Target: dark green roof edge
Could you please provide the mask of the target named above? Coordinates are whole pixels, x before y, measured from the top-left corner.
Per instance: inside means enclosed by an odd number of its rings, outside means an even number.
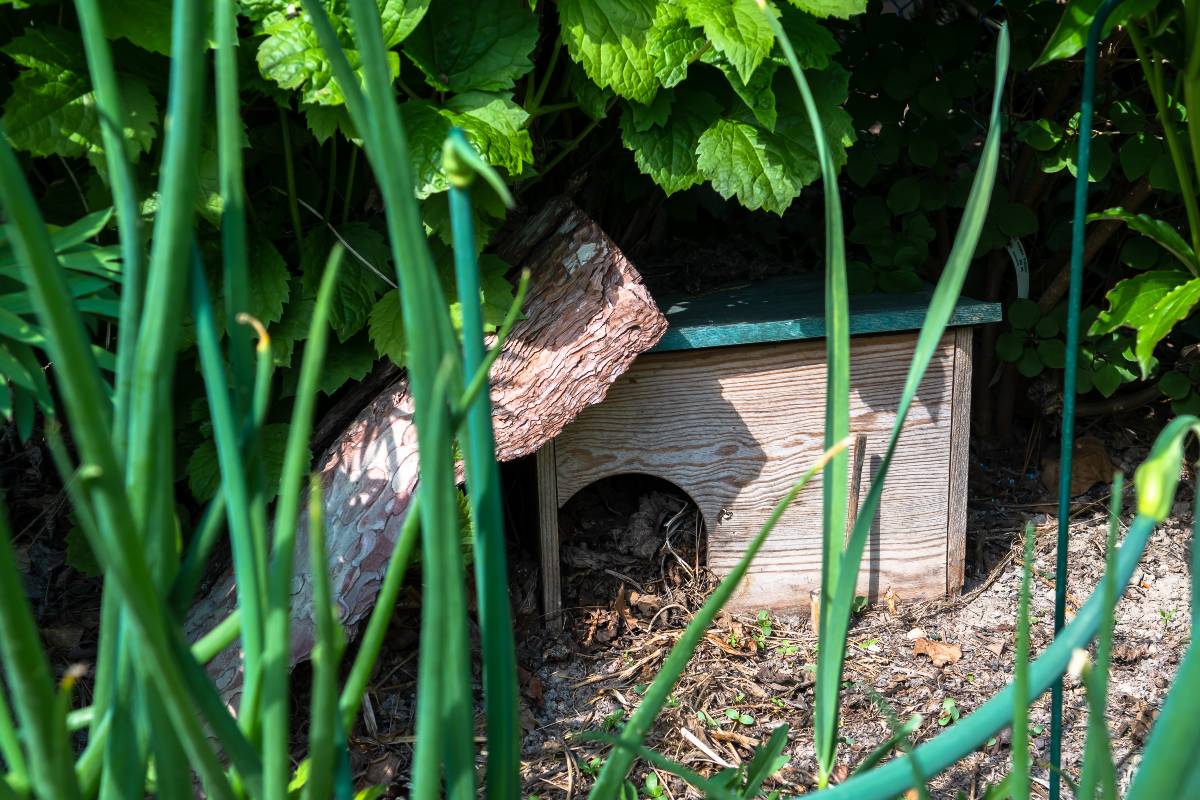
[[[660,302],[669,324],[667,332],[651,352],[658,352],[822,338],[825,334],[823,292],[814,275],[796,278],[773,279],[693,297],[665,298]],[[851,335],[861,335],[918,330],[924,322],[931,291],[902,295],[870,294],[851,296]],[[1000,304],[961,297],[949,322],[951,327],[999,322],[1002,317]]]

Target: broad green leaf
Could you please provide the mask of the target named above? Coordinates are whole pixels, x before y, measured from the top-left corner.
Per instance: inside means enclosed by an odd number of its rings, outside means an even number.
[[[774,38],[769,22],[755,0],[686,0],[686,11],[688,22],[695,27],[701,27],[716,51],[724,55],[735,68],[743,84],[748,84],[754,72],[773,47]],[[779,14],[774,8],[768,5],[769,13]]]
[[[867,4],[866,0],[791,0],[792,4],[801,10],[820,18],[835,17],[843,19],[865,12]]]
[[[331,106],[304,104],[302,108],[308,127],[317,141],[323,144],[337,131],[346,139],[361,145],[361,140],[345,106]]]
[[[772,61],[766,61],[756,70],[748,83],[744,83],[736,71],[724,56],[715,53],[711,59],[706,57],[706,61],[721,70],[733,90],[753,114],[758,123],[770,131],[774,130],[777,117],[776,100],[772,87],[772,82],[779,65]]]
[[[1113,154],[1107,138],[1093,137],[1091,143],[1091,148],[1088,169],[1088,182],[1097,182],[1103,180],[1111,170],[1113,159]],[[1070,155],[1065,166],[1073,178],[1077,175],[1077,168],[1075,157],[1077,150],[1077,142],[1072,141],[1069,146],[1071,150]]]
[[[1028,331],[1033,329],[1041,316],[1040,308],[1036,302],[1024,298],[1020,298],[1011,303],[1008,309],[1008,318],[1010,323],[1015,330]]]
[[[315,297],[304,292],[302,276],[292,277],[289,283],[289,301],[285,306],[281,317],[277,323],[269,328],[273,359],[276,366],[291,366],[295,343],[307,336],[309,326],[315,306]]]
[[[597,86],[578,64],[570,62],[568,66],[567,84],[572,97],[578,105],[580,110],[593,120],[599,120],[605,117],[614,98],[613,92],[606,88]]]
[[[1170,291],[1151,309],[1145,322],[1138,327],[1135,351],[1143,379],[1147,378],[1150,371],[1150,362],[1155,348],[1160,341],[1168,335],[1177,323],[1187,318],[1200,298],[1200,278],[1193,278]]]
[[[621,122],[622,141],[632,151],[639,170],[648,175],[669,195],[694,186],[703,180],[697,165],[697,148],[701,135],[713,122],[720,112],[720,107],[712,95],[702,91],[682,87],[675,90],[676,97],[671,114],[664,125],[639,132],[623,114]]]
[[[1132,230],[1154,241],[1187,266],[1193,274],[1200,273],[1200,259],[1175,228],[1163,220],[1144,214],[1134,214],[1119,208],[1114,208],[1089,215],[1087,221],[1122,221]]]
[[[1043,52],[1030,68],[1041,66],[1052,61],[1070,58],[1084,48],[1089,28],[1102,0],[1069,0],[1056,28],[1050,37]],[[1103,26],[1101,38],[1106,37],[1116,27],[1123,24],[1128,20],[1140,18],[1157,6],[1158,0],[1126,0],[1111,13]]]
[[[893,183],[889,189],[887,196],[887,206],[895,215],[904,214],[917,210],[921,191],[920,180],[914,176],[906,176]]]
[[[1121,372],[1115,365],[1104,363],[1094,369],[1092,379],[1094,388],[1105,398],[1111,397],[1124,381]]]
[[[378,354],[389,359],[397,366],[404,366],[406,362],[406,348],[403,327],[399,290],[388,290],[375,304],[370,312],[368,326],[369,337]]]
[[[340,239],[348,249],[335,288],[330,311],[330,324],[340,342],[344,342],[363,328],[377,297],[387,287],[378,274],[389,275],[392,271],[388,261],[389,250],[382,236],[365,223],[357,222],[338,227]],[[321,228],[307,234],[302,248],[301,267],[306,295],[315,296],[329,251],[337,240],[328,229]]]
[[[245,311],[268,327],[281,319],[289,294],[289,272],[283,258],[271,242],[263,237],[257,236],[250,239],[247,256],[248,298],[249,306]]]
[[[1192,384],[1182,372],[1172,371],[1163,375],[1158,382],[1158,389],[1166,396],[1174,400],[1179,400],[1187,396],[1191,390]]]
[[[1118,283],[1105,295],[1110,307],[1102,311],[1088,331],[1090,337],[1110,333],[1121,326],[1137,330],[1148,321],[1148,317],[1155,305],[1174,289],[1188,280],[1188,275],[1180,270],[1156,270],[1142,273]]]
[[[1059,369],[1063,368],[1065,361],[1065,345],[1063,341],[1059,339],[1048,339],[1042,341],[1037,344],[1037,353],[1043,364],[1053,369]]]
[[[1036,349],[1032,347],[1027,347],[1022,353],[1015,364],[1017,371],[1023,376],[1027,378],[1035,377],[1043,371],[1045,367]]]
[[[582,66],[587,75],[599,86],[610,88],[618,95],[644,104],[651,102],[660,85],[656,72],[655,60],[648,50],[648,33],[656,17],[654,0],[559,0],[558,11],[562,38],[571,57]]]
[[[205,501],[211,499],[215,494],[221,480],[214,441],[210,438],[204,440],[189,458],[186,469],[189,487],[196,500]],[[266,474],[267,500],[273,499],[279,483],[289,426],[283,423],[272,423],[263,426],[260,439],[262,459]]]
[[[797,59],[801,67],[806,70],[824,70],[832,61],[832,56],[839,52],[840,48],[831,31],[810,14],[785,6],[781,11],[780,22],[796,52]],[[785,63],[776,56],[780,63]]]
[[[781,215],[803,188],[819,176],[815,142],[801,103],[789,86],[780,105],[784,110],[779,116],[774,133],[760,128],[748,113],[734,113],[719,120],[701,135],[697,151],[699,171],[724,198],[736,197],[748,209],[764,208]],[[848,74],[837,66],[824,71],[811,73],[809,80],[819,108],[823,110],[824,131],[835,166],[844,165],[846,158],[845,148],[853,139],[852,122],[840,105],[845,100]]]
[[[1129,137],[1121,147],[1119,153],[1119,162],[1126,179],[1133,182],[1148,174],[1153,164],[1163,151],[1161,143],[1151,135],[1144,133],[1139,133]]]
[[[682,1],[658,3],[654,20],[646,36],[647,51],[652,59],[655,76],[664,87],[672,88],[685,79],[689,65],[703,49],[706,43],[703,35],[687,21],[685,5]]]
[[[538,39],[538,17],[521,4],[505,0],[477,0],[470,4],[468,14],[458,2],[442,0],[433,3],[422,22],[405,43],[404,52],[423,72],[429,85],[440,91],[463,92],[474,90],[499,91],[512,89],[516,80],[532,69],[531,55]]]
[[[996,343],[996,354],[1002,360],[1011,363],[1016,362],[1021,356],[1024,351],[1025,337],[1021,334],[1010,331],[1005,331],[998,335]]]
[[[262,32],[267,36],[258,48],[257,61],[261,74],[286,89],[300,90],[303,102],[322,105],[341,105],[345,99],[333,78],[331,64],[319,44],[315,30],[306,14],[296,12],[292,3],[275,0],[255,3],[255,15],[262,19]],[[429,0],[377,0],[386,47],[391,48],[403,41],[419,24],[429,5]],[[357,75],[361,72],[358,53],[353,48],[350,20],[343,3],[326,1],[331,21],[346,52],[347,59]],[[387,57],[392,76],[399,74],[399,56],[389,49]]]
[[[1035,121],[1021,125],[1018,130],[1019,138],[1035,150],[1041,152],[1048,152],[1060,144],[1065,136],[1065,131],[1054,120],[1040,119]]]
[[[349,381],[363,378],[372,368],[376,359],[375,351],[365,333],[342,343],[331,343],[324,367],[318,385],[319,391],[330,396]]]
[[[462,129],[473,146],[490,165],[504,168],[510,175],[520,175],[533,160],[532,141],[525,124],[529,118],[529,114],[512,100],[511,96],[481,92],[468,92],[449,98],[441,113]]]
[[[447,191],[449,186],[442,167],[443,147],[452,125],[448,117],[427,101],[410,100],[400,106],[408,141],[408,153],[413,169],[416,196],[421,200],[432,194]]]
[[[5,132],[14,146],[38,156],[58,155],[65,157],[87,156],[98,169],[104,170],[102,133],[80,40],[77,35],[54,27],[28,28],[22,35],[6,44],[1,50],[24,68],[12,83],[12,93],[5,103],[3,121]],[[134,161],[150,148],[157,135],[158,115],[155,101],[144,81],[122,74],[120,84],[126,118],[123,127],[129,158]]]
[[[664,125],[670,115],[675,95],[669,91],[660,91],[651,104],[647,105],[632,102],[626,103],[625,113],[630,116],[630,123],[635,131],[642,133],[653,127]]]
[[[103,17],[105,35],[110,39],[123,38],[144,49],[163,55],[170,55],[170,44],[172,13],[170,3],[159,0],[105,0],[100,5]]]

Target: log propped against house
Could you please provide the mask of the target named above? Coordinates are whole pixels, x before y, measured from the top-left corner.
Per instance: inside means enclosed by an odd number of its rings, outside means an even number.
[[[633,267],[613,241],[572,202],[559,197],[528,218],[505,237],[497,252],[509,263],[532,271],[523,318],[515,325],[490,373],[497,458],[503,462],[533,453],[563,430],[584,408],[602,401],[613,381],[628,369],[637,355],[656,345],[668,325]],[[351,636],[369,614],[418,483],[418,460],[412,401],[403,375],[370,403],[325,451],[318,465],[323,481],[330,574],[341,621]],[[306,659],[314,643],[306,519],[299,522],[296,569],[293,585],[291,663]],[[193,609],[186,626],[190,640],[198,639],[237,607],[232,573],[225,573]],[[231,702],[240,692],[240,660],[237,643],[212,660],[209,668],[223,696]]]

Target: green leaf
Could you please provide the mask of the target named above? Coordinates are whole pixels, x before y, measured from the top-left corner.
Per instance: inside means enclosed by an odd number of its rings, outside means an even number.
[[[625,103],[626,113],[630,115],[630,123],[636,132],[643,133],[651,128],[664,125],[669,117],[674,98],[674,92],[660,91],[650,105],[644,105],[634,102]]]
[[[1190,268],[1193,274],[1200,272],[1200,260],[1178,231],[1168,223],[1145,214],[1133,214],[1120,208],[1112,208],[1102,212],[1091,214],[1087,217],[1088,222],[1109,220],[1123,222],[1132,230],[1154,241]]]
[[[1044,365],[1035,348],[1029,347],[1024,350],[1016,362],[1016,369],[1023,376],[1027,378],[1035,377],[1043,371]]]
[[[909,143],[908,147],[909,159],[916,165],[928,168],[933,167],[937,162],[939,150],[938,144],[932,137],[919,137]]]
[[[903,294],[918,291],[922,286],[922,282],[919,276],[911,269],[884,270],[878,274],[877,279],[880,289],[884,292],[894,294]]]
[[[705,46],[706,42],[702,34],[688,23],[684,3],[674,2],[657,3],[654,20],[646,36],[646,47],[653,63],[654,74],[663,87],[672,88],[684,80],[689,65]]]
[[[1025,345],[1025,337],[1021,334],[1006,330],[998,335],[996,343],[996,354],[1002,360],[1014,364],[1023,354]]]
[[[748,84],[757,67],[773,48],[774,38],[770,25],[764,13],[755,0],[686,0],[686,11],[688,22],[695,27],[700,27],[717,52],[723,54],[735,68],[743,84]],[[774,8],[768,5],[769,13],[779,14]]]
[[[443,168],[442,157],[444,143],[452,125],[449,117],[427,101],[410,100],[399,106],[408,139],[408,154],[412,165],[417,197],[422,200],[435,193],[447,191],[449,187]]]
[[[774,133],[757,126],[750,115],[738,112],[720,119],[701,135],[697,150],[699,170],[717,192],[727,199],[734,196],[748,209],[763,208],[781,215],[803,188],[819,176],[815,142],[801,103],[789,85],[780,105],[785,110],[780,114]],[[811,73],[809,80],[818,108],[824,109],[823,121],[834,164],[840,167],[846,160],[845,148],[853,139],[853,129],[848,114],[840,107],[845,98],[849,75],[839,67],[831,66],[827,71]]]
[[[330,324],[340,342],[344,342],[363,328],[377,297],[387,287],[379,275],[390,275],[389,250],[382,236],[364,222],[354,222],[339,227],[338,232],[348,251],[335,286],[330,312]],[[315,297],[327,257],[336,239],[328,229],[313,230],[305,237],[301,254],[301,266],[305,294]],[[331,355],[326,364],[333,360]]]
[[[403,367],[406,363],[406,347],[403,329],[399,290],[389,290],[377,301],[371,310],[368,325],[368,335],[378,354],[389,359],[397,366]]]
[[[38,156],[88,157],[97,169],[104,170],[102,134],[81,41],[77,35],[58,28],[48,26],[30,28],[0,49],[23,67],[12,84],[12,93],[4,104],[3,127],[13,146]],[[119,83],[126,117],[123,127],[129,159],[135,162],[142,153],[148,151],[157,135],[158,115],[156,103],[145,83],[131,76],[121,74]]]
[[[79,572],[90,577],[98,577],[102,574],[102,570],[92,550],[82,529],[75,525],[67,532],[65,561],[67,565]]]
[[[1065,131],[1054,120],[1040,119],[1018,127],[1018,137],[1036,151],[1045,152],[1052,150],[1061,143],[1065,135]]]
[[[897,181],[890,187],[887,197],[887,205],[894,214],[906,214],[917,209],[920,198],[920,180],[914,176],[907,176]]]
[[[570,61],[568,71],[567,82],[570,93],[582,112],[593,120],[603,119],[607,114],[614,96],[611,90],[596,85],[592,81],[578,64]]]
[[[330,106],[303,104],[302,109],[309,129],[318,143],[323,144],[336,132],[341,134],[344,138],[361,146],[361,140],[345,106]]]
[[[558,9],[562,39],[570,55],[597,85],[610,88],[620,96],[646,104],[652,101],[659,86],[655,60],[648,50],[648,33],[656,17],[654,0],[559,0]]]
[[[1162,152],[1163,148],[1157,139],[1145,133],[1138,133],[1128,138],[1119,150],[1119,162],[1123,173],[1128,181],[1133,182],[1148,174],[1153,164]]]
[[[1041,361],[1044,365],[1053,369],[1062,369],[1065,362],[1065,345],[1063,341],[1059,339],[1048,339],[1039,342],[1036,348],[1038,356]]]
[[[1035,233],[1038,229],[1038,220],[1035,212],[1023,204],[998,200],[993,202],[989,216],[1003,234],[1010,238],[1018,238]]]
[[[1188,281],[1188,275],[1180,270],[1157,270],[1143,273],[1118,283],[1105,295],[1110,307],[1100,313],[1088,332],[1092,336],[1110,333],[1120,327],[1138,329],[1148,322],[1148,318],[1159,301],[1176,288]]]
[[[720,112],[720,107],[711,94],[683,87],[674,91],[677,96],[670,116],[664,125],[639,132],[623,114],[621,124],[622,141],[633,153],[638,169],[652,178],[668,195],[690,188],[703,180],[698,168],[697,148],[701,136]]]
[[[1138,363],[1144,380],[1148,376],[1154,349],[1160,341],[1168,335],[1177,323],[1187,318],[1200,298],[1200,278],[1194,278],[1170,290],[1150,311],[1144,323],[1138,326],[1135,351]]]
[[[1091,150],[1088,166],[1088,182],[1097,182],[1103,180],[1111,170],[1113,159],[1112,149],[1106,138],[1092,137]],[[1066,167],[1073,178],[1077,173],[1077,165],[1075,161],[1075,154],[1077,150],[1077,144],[1073,142],[1071,146],[1071,153],[1066,163]]]
[[[123,38],[144,49],[163,55],[170,55],[170,43],[172,16],[171,4],[160,0],[104,0],[101,6],[105,36],[110,39]]]
[[[1036,302],[1022,298],[1016,300],[1008,307],[1008,319],[1015,330],[1028,331],[1034,328],[1041,316],[1040,308]]]
[[[366,335],[361,335],[339,344],[331,344],[318,385],[319,391],[330,396],[349,381],[363,378],[373,367],[376,357],[375,350]]]
[[[1042,53],[1030,68],[1044,65],[1052,61],[1070,58],[1084,48],[1089,28],[1102,0],[1070,0],[1067,5],[1059,22]],[[1137,19],[1149,12],[1157,5],[1158,0],[1128,0],[1116,8],[1110,15],[1103,26],[1101,38],[1107,37],[1112,30],[1130,19]]]
[[[1191,382],[1182,372],[1172,371],[1163,375],[1160,379],[1157,385],[1160,391],[1169,398],[1175,400],[1180,400],[1187,396],[1191,390]]]
[[[262,236],[253,236],[248,243],[247,261],[248,299],[247,313],[268,327],[281,319],[290,291],[289,282],[290,274],[283,258],[271,242]]]
[[[258,48],[257,61],[261,74],[283,88],[301,91],[302,100],[307,103],[325,105],[342,105],[344,98],[332,75],[332,67],[317,39],[316,33],[306,13],[292,13],[294,4],[277,0],[257,3],[256,13],[262,13],[262,32],[267,36]],[[391,48],[403,41],[419,24],[429,5],[429,0],[377,0],[385,42],[389,69],[393,77],[399,74],[399,56]],[[330,18],[356,77],[361,75],[359,54],[353,48],[350,20],[342,4],[327,3]]]
[[[404,52],[423,72],[429,85],[438,91],[465,92],[473,90],[502,91],[512,89],[516,80],[532,69],[531,55],[538,41],[538,18],[529,9],[509,0],[477,0],[469,5],[469,13],[464,13],[464,7],[455,2],[434,2],[421,23],[405,43]]]
[[[284,308],[283,313],[279,321],[269,328],[273,359],[276,366],[290,367],[295,343],[307,336],[309,326],[315,306],[315,296],[304,293],[302,277],[297,276],[292,278],[289,284],[289,301]]]
[[[1124,381],[1120,370],[1114,365],[1106,363],[1094,370],[1093,377],[1093,387],[1105,398],[1111,397]]]
[[[206,501],[214,496],[220,483],[220,475],[215,444],[212,439],[205,439],[189,458],[186,470],[189,487],[194,497],[200,501]],[[271,423],[263,426],[260,436],[260,452],[266,475],[267,500],[273,499],[278,489],[289,425],[282,423]]]
[[[781,11],[780,22],[796,53],[798,64],[805,70],[823,70],[832,63],[832,57],[841,49],[831,31],[811,15],[785,6]]]
[[[441,112],[455,125],[462,128],[468,139],[485,161],[494,166],[501,167],[514,176],[522,174],[526,166],[533,163],[532,140],[525,124],[529,118],[528,113],[513,101],[510,95],[491,94],[482,92],[468,92],[449,98]]]
[[[770,131],[774,130],[777,117],[775,96],[771,85],[778,65],[772,62],[766,62],[756,70],[748,83],[744,83],[730,64],[722,56],[717,56],[713,62],[725,75],[731,87],[761,125]]]
[[[834,17],[845,19],[865,11],[867,5],[866,0],[791,0],[792,4],[801,10],[819,18]]]

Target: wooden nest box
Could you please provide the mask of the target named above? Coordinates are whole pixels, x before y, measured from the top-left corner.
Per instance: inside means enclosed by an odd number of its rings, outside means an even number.
[[[825,408],[824,293],[819,275],[775,279],[661,303],[670,326],[661,340],[614,383],[603,401],[586,409],[537,454],[545,608],[550,620],[558,620],[561,609],[558,545],[558,511],[572,496],[593,482],[618,474],[645,474],[670,481],[697,503],[707,530],[707,565],[720,576],[733,568],[777,501],[822,452]],[[999,306],[963,298],[958,304],[907,417],[863,559],[858,592],[874,598],[891,589],[902,599],[926,598],[959,592],[964,575],[972,326],[1000,320]],[[861,296],[851,297],[850,431],[866,437],[862,483],[864,493],[883,456],[930,293]],[[811,591],[820,587],[822,493],[817,479],[799,495],[768,539],[731,602],[730,608],[790,610],[808,606]]]

